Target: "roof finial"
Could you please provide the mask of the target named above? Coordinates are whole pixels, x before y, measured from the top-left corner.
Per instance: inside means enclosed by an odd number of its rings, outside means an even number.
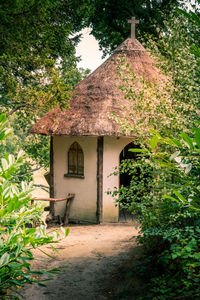
[[[139,20],[136,20],[135,17],[132,17],[132,19],[127,21],[129,22],[127,23],[131,23],[131,39],[135,39],[135,24],[139,24]]]

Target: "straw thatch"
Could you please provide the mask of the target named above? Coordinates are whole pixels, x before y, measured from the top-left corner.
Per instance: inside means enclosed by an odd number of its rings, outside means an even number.
[[[103,64],[90,75],[79,83],[74,90],[74,95],[70,102],[70,108],[62,111],[58,108],[53,109],[37,122],[32,129],[33,133],[48,135],[86,136],[121,136],[126,134],[120,134],[120,127],[115,120],[111,117],[112,113],[120,116],[122,112],[122,106],[129,107],[128,100],[124,99],[124,94],[119,88],[122,83],[122,78],[118,75],[119,58],[124,56],[126,64],[128,63],[130,68],[135,74],[151,81],[162,78],[152,58],[146,53],[144,48],[137,40],[129,38],[120,46],[113,53]]]

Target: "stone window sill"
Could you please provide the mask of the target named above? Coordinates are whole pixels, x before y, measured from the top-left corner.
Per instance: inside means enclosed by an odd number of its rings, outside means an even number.
[[[83,179],[86,177],[83,175],[77,174],[73,174],[68,173],[64,174],[64,177],[71,178],[79,178]]]

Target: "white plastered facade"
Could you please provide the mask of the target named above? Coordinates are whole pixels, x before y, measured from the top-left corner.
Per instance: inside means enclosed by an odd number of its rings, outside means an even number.
[[[74,193],[75,197],[71,206],[69,220],[75,221],[96,223],[97,219],[96,215],[97,209],[97,137],[73,137],[57,136],[53,138],[53,150],[54,156],[53,160],[54,178],[54,197],[57,198],[64,197],[70,193]],[[119,176],[108,176],[115,171],[115,167],[119,166],[119,156],[124,147],[132,141],[130,138],[104,137],[103,158],[103,195],[102,199],[103,205],[102,222],[118,222],[119,214],[119,210],[114,201],[112,195],[107,193],[109,191],[113,191],[115,187],[119,188]],[[82,149],[84,154],[84,178],[63,177],[68,172],[67,168],[68,164],[68,152],[70,147],[74,142],[78,142]],[[55,215],[59,215],[63,216],[65,205],[64,201],[55,204]]]
[[[114,191],[115,187],[119,189],[119,177],[118,175],[114,176],[115,175],[109,176],[109,175],[115,171],[116,171],[115,168],[119,166],[119,158],[120,154],[124,147],[132,141],[132,139],[127,138],[105,137],[104,138],[104,142],[103,163],[103,222],[118,222],[119,218],[119,209],[114,200],[112,196],[113,195],[106,193],[109,191]]]

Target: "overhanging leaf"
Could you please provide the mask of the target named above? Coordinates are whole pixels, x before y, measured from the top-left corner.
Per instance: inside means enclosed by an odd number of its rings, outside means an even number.
[[[178,199],[164,194],[163,196],[164,198],[169,199],[176,202],[180,203],[180,201]]]
[[[7,253],[4,253],[2,257],[0,259],[0,268],[6,265],[7,264],[8,264],[10,257],[11,256]]]
[[[200,128],[193,128],[194,133],[194,137],[196,144],[200,150]]]
[[[161,139],[162,139],[161,135],[155,130],[153,129],[149,129],[149,133],[150,132],[154,135],[160,138]]]
[[[159,140],[158,136],[153,136],[150,141],[150,145],[152,150],[154,150],[155,149],[157,145]]]
[[[148,150],[144,149],[130,149],[127,151],[137,153],[145,153],[145,154],[149,152]]]
[[[182,137],[186,144],[190,149],[194,149],[193,142],[193,141],[189,136],[187,133],[183,132],[179,135]]]
[[[184,198],[185,197],[181,194],[176,190],[173,191],[176,196],[181,200],[181,202],[185,203],[189,202]]]

